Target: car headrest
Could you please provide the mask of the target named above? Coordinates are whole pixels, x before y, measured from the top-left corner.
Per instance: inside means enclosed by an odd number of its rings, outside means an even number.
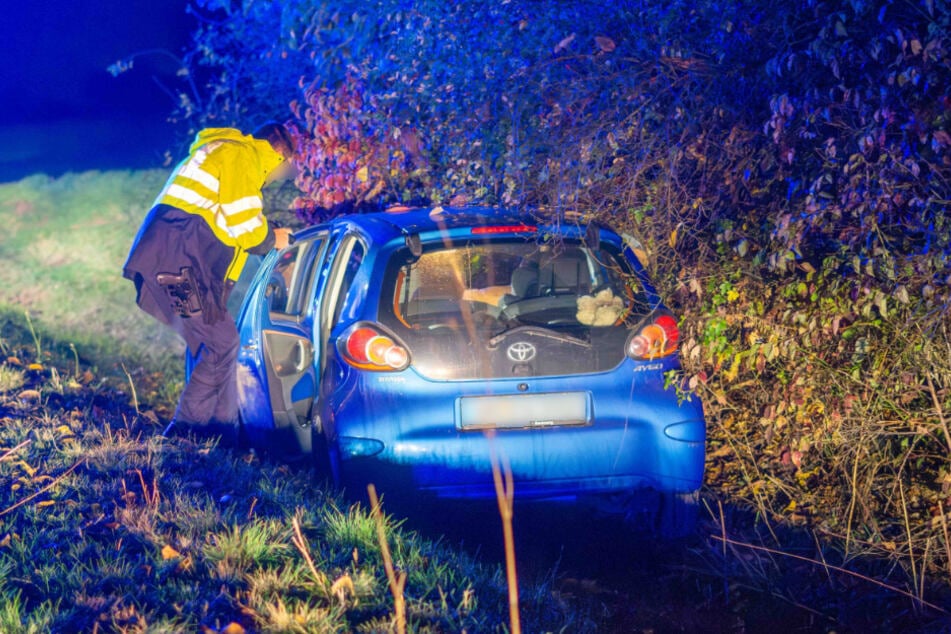
[[[512,293],[518,297],[529,297],[538,295],[538,270],[530,267],[521,267],[512,272],[511,283]]]
[[[542,288],[556,292],[569,292],[578,293],[587,291],[587,275],[582,274],[587,272],[586,265],[582,259],[571,256],[564,256],[553,260],[542,266],[539,275],[539,283]],[[584,281],[584,287],[580,286]]]

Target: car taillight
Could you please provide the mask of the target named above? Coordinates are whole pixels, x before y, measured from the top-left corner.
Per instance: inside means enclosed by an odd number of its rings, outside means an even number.
[[[533,233],[537,231],[537,227],[535,226],[521,224],[519,225],[505,225],[483,226],[474,227],[471,231],[472,235],[510,233]]]
[[[638,360],[646,360],[658,358],[671,354],[676,351],[679,338],[679,331],[675,320],[672,316],[664,314],[658,316],[650,323],[646,325],[628,341],[627,354],[631,357]]]
[[[361,369],[377,371],[389,371],[405,369],[409,363],[409,353],[404,347],[395,342],[392,338],[369,326],[361,326],[350,331],[346,336],[341,349],[347,362],[351,365]]]

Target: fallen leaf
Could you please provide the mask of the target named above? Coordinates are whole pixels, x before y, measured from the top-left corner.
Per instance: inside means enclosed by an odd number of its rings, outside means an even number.
[[[454,195],[450,202],[450,206],[463,206],[469,202],[470,198],[469,196],[463,193]]]
[[[161,553],[163,560],[168,560],[182,557],[181,553],[180,553],[170,545],[166,545],[161,548]]]
[[[38,390],[29,389],[21,391],[18,395],[18,399],[23,401],[38,402],[41,398],[41,394]]]
[[[595,42],[602,52],[609,53],[615,50],[616,46],[614,40],[606,36],[595,36]]]
[[[558,53],[567,48],[576,37],[576,33],[571,33],[570,35],[564,38],[554,47],[553,52],[557,54]]]
[[[22,366],[22,363],[19,358],[18,358],[14,356],[10,356],[6,358],[6,363],[12,365],[18,366]]]
[[[37,372],[41,372],[44,370],[44,366],[42,364],[33,362],[35,363],[30,363],[27,367],[28,370]]]
[[[244,634],[246,630],[239,624],[235,622],[229,622],[224,628],[220,630],[220,634]]]
[[[344,574],[333,583],[330,589],[331,593],[335,595],[342,605],[346,603],[347,594],[355,595],[355,586],[349,574]]]
[[[934,138],[940,145],[945,146],[951,145],[951,135],[944,131],[939,130],[933,133]]]
[[[186,555],[178,564],[176,570],[180,572],[190,572],[193,568],[193,560],[191,555]]]
[[[37,508],[43,508],[54,505],[57,503],[53,500],[45,500],[43,501],[42,501],[37,504]]]

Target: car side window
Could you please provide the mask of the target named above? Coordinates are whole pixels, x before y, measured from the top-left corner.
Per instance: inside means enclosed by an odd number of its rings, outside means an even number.
[[[335,254],[328,280],[322,295],[322,299],[319,322],[322,342],[326,342],[333,327],[339,320],[349,291],[366,253],[366,246],[354,235],[346,235],[340,241],[340,245]]]
[[[354,240],[352,247],[341,272],[341,281],[335,296],[335,304],[331,324],[338,323],[344,303],[365,255],[365,248],[361,242]]]
[[[324,241],[321,237],[312,241],[295,243],[280,252],[267,280],[265,290],[265,303],[270,314],[275,317],[298,317],[304,312],[309,289],[313,282],[314,268],[314,256],[319,250]]]

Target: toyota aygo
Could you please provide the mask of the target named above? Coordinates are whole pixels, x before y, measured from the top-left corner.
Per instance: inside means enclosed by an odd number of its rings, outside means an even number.
[[[657,524],[665,532],[678,531],[702,482],[706,426],[699,398],[678,388],[678,320],[663,306],[630,245],[605,227],[543,220],[494,208],[438,208],[345,216],[299,231],[291,245],[266,257],[255,272],[237,315],[241,342],[238,373],[242,432],[252,445],[312,455],[317,467],[339,485],[357,490],[372,482],[379,490],[458,499],[494,497],[493,458],[511,472],[516,500],[598,498],[624,505],[628,499],[648,500]]]

